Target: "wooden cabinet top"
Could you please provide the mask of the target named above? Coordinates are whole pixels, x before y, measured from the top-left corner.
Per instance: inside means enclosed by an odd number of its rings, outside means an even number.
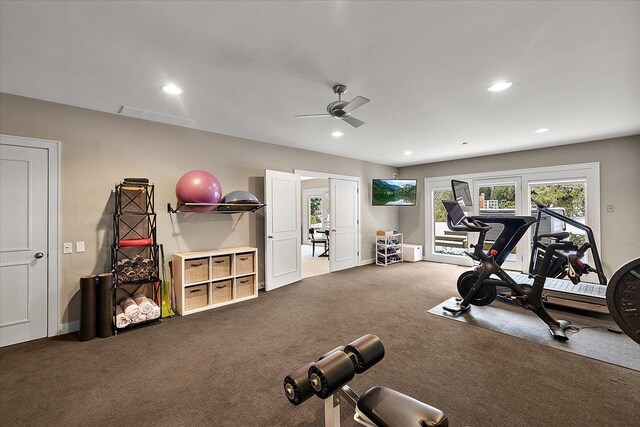
[[[215,250],[201,251],[191,252],[175,253],[174,256],[184,259],[191,258],[208,257],[222,255],[226,255],[238,253],[252,252],[256,252],[258,248],[245,246],[241,246],[239,247],[235,247],[223,248]]]

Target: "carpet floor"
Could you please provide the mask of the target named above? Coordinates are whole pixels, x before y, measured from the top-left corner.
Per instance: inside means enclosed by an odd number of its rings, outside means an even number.
[[[378,334],[386,347],[386,358],[350,384],[359,393],[376,384],[391,387],[444,410],[453,426],[532,426],[637,425],[640,415],[640,376],[638,372],[503,334],[428,314],[427,310],[455,294],[455,281],[463,268],[441,264],[421,262],[399,264],[386,268],[371,265],[307,279],[269,293],[261,292],[258,299],[188,316],[166,319],[162,324],[124,333],[120,336],[80,343],[72,335],[34,341],[0,349],[0,421],[5,425],[46,425],[50,426],[105,425],[319,426],[323,425],[323,404],[315,397],[295,408],[284,397],[282,381],[286,374],[331,349],[367,333]],[[343,426],[356,426],[347,407],[342,410]]]

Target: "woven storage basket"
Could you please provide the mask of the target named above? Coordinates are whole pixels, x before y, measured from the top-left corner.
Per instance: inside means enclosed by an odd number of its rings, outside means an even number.
[[[255,276],[248,276],[244,277],[240,277],[236,279],[236,298],[242,298],[252,296],[255,294]]]
[[[233,286],[231,280],[227,280],[213,283],[212,282],[213,304],[229,301],[233,298]]]
[[[209,258],[198,258],[198,259],[185,260],[185,284],[201,282],[209,280]]]
[[[190,310],[207,306],[208,304],[208,287],[207,283],[202,285],[198,285],[187,287],[185,289],[185,309]]]
[[[236,259],[236,275],[250,274],[254,272],[254,253],[242,253],[240,254],[236,254],[235,261]]]
[[[212,258],[212,278],[214,279],[227,277],[231,276],[231,255],[226,255],[224,256],[217,256]]]

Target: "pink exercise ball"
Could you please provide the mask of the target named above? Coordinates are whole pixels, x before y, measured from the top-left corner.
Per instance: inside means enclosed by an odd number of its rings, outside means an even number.
[[[221,186],[217,178],[209,172],[202,170],[192,170],[181,176],[176,185],[176,196],[180,204],[189,203],[208,203],[212,204],[219,203],[222,196],[222,191]],[[212,206],[191,206],[184,209],[194,212],[206,212],[216,209]]]

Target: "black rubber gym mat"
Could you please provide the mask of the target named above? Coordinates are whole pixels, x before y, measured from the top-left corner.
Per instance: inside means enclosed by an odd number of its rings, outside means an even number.
[[[544,345],[638,371],[640,371],[640,346],[626,335],[610,332],[607,328],[619,329],[612,319],[605,316],[585,316],[572,312],[548,310],[554,318],[572,321],[573,326],[579,328],[579,332],[566,331],[570,339],[566,342],[559,342],[553,339],[546,325],[532,312],[497,300],[489,306],[471,306],[470,310],[462,314],[454,316],[443,309],[443,305],[455,306],[456,301],[453,297],[427,311],[429,313],[471,325],[532,341]]]

